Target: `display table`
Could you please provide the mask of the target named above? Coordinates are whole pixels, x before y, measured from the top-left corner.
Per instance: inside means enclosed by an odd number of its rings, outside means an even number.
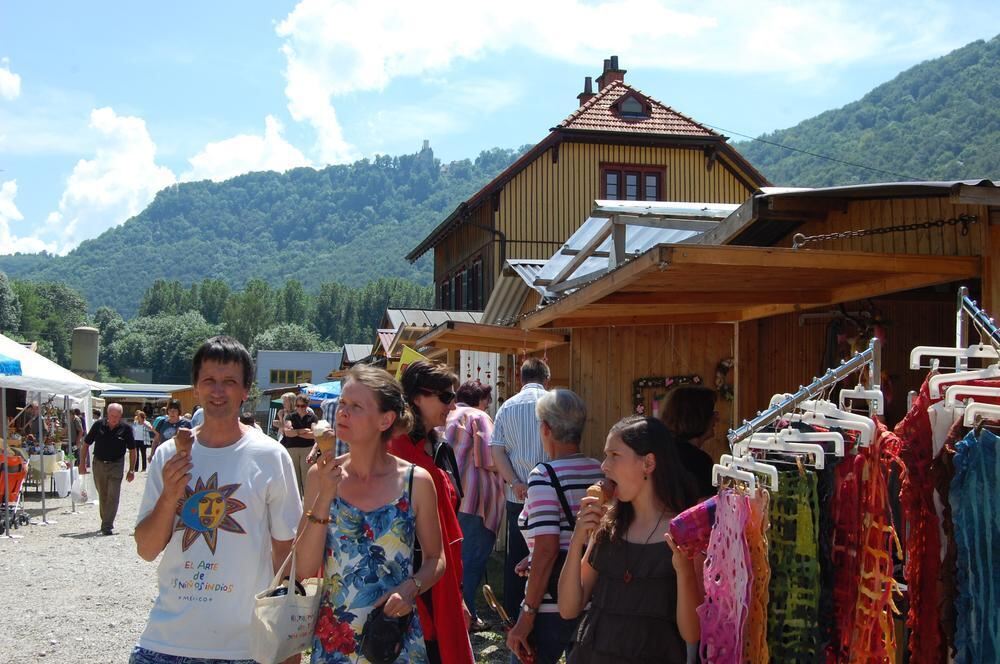
[[[34,454],[29,456],[29,468],[33,474],[39,474],[43,471],[45,475],[51,475],[60,469],[59,464],[64,461],[65,455],[63,451],[58,451],[57,453],[41,455]]]
[[[78,469],[74,467],[73,469],[58,470],[53,473],[55,491],[60,498],[64,498],[68,496],[71,490],[73,481],[78,477]]]

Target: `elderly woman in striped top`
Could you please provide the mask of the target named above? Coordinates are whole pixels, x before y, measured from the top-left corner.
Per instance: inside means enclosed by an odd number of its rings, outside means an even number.
[[[557,601],[557,590],[559,575],[571,541],[577,512],[588,487],[603,478],[600,462],[582,455],[580,448],[587,410],[582,399],[569,389],[555,389],[544,394],[535,405],[544,450],[550,461],[538,464],[529,475],[527,496],[518,522],[530,550],[527,585],[516,625],[508,634],[507,642],[512,652],[512,661],[532,662],[536,664],[554,664],[570,649],[577,620],[567,620],[560,617]]]

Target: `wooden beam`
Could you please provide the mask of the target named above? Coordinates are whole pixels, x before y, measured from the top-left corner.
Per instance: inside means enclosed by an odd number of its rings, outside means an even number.
[[[564,334],[526,330],[516,327],[510,327],[455,321],[448,321],[437,326],[419,338],[416,343],[420,345],[430,345],[442,340],[456,338],[475,340],[479,343],[509,340],[515,346],[525,343],[547,344],[551,346],[569,343],[569,336]]]
[[[571,312],[580,307],[619,290],[637,279],[648,269],[660,263],[660,250],[653,248],[617,269],[605,275],[589,285],[555,302],[524,317],[520,323],[520,327],[531,330],[542,326],[563,314]]]
[[[800,212],[827,213],[833,211],[846,212],[848,207],[847,200],[842,198],[782,196],[771,196],[766,199],[768,209],[773,212]]]
[[[581,247],[580,252],[569,261],[552,279],[552,284],[557,284],[573,273],[610,234],[613,226],[612,221],[607,219],[595,234]]]
[[[698,323],[730,323],[740,320],[742,312],[738,310],[708,312],[672,315],[666,314],[640,316],[642,315],[607,317],[603,319],[571,317],[560,318],[552,320],[552,326],[566,328],[653,325],[664,325]]]
[[[952,204],[987,205],[995,206],[1000,205],[1000,188],[994,187],[960,184],[952,188],[949,199]]]
[[[661,291],[639,292],[628,291],[611,294],[593,304],[602,304],[661,305],[709,303],[742,305],[775,303],[824,302],[830,298],[831,290],[794,290],[776,291],[743,290],[739,291]]]
[[[757,219],[757,196],[752,196],[726,218],[717,224],[716,228],[684,241],[683,244],[708,245],[723,245],[727,244],[748,226]]]

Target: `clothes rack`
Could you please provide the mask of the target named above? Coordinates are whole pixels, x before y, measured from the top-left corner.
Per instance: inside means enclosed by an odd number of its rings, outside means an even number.
[[[800,386],[798,391],[764,411],[760,412],[751,420],[744,420],[741,426],[728,432],[727,437],[731,449],[736,444],[777,420],[803,402],[817,397],[848,376],[866,367],[869,368],[868,387],[873,390],[880,389],[881,357],[881,344],[878,338],[872,338],[867,349],[858,353],[848,360],[844,360],[838,367],[829,369],[823,376],[816,378],[806,386]]]

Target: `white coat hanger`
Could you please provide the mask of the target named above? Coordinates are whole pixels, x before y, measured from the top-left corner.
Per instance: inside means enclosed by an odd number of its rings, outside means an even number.
[[[853,413],[845,413],[834,408],[837,415],[831,413],[815,410],[799,413],[795,413],[789,416],[789,421],[799,421],[831,428],[839,428],[859,432],[858,445],[865,448],[874,442],[877,428],[872,419]]]
[[[722,479],[727,478],[746,484],[751,493],[755,492],[757,487],[757,478],[752,472],[744,471],[729,465],[720,464],[713,464],[712,477],[712,482],[713,486],[720,486]],[[726,457],[730,455],[722,455]]]
[[[925,368],[938,369],[933,360],[946,357],[952,358],[1000,360],[1000,354],[991,344],[973,344],[967,348],[959,347],[918,346],[912,349],[910,356],[910,369],[915,370]],[[928,364],[923,363],[924,358],[935,358]]]
[[[979,386],[975,385],[958,384],[947,386],[945,393],[945,405],[951,407],[962,407],[965,405],[961,398],[963,396],[991,396],[1000,398],[1000,387]]]
[[[737,472],[746,473],[755,478],[755,487],[756,485],[756,476],[763,475],[768,481],[768,488],[772,491],[777,491],[778,487],[778,469],[772,465],[760,462],[749,456],[736,457],[728,454],[725,454],[720,457],[720,463],[713,466],[713,483],[715,483],[715,469],[721,466]]]
[[[1000,363],[989,366],[983,369],[958,372],[947,374],[941,374],[930,377],[928,381],[929,385],[929,390],[931,398],[939,399],[941,396],[942,386],[946,386],[950,384],[967,382],[975,380],[982,380],[1000,378]]]
[[[748,455],[751,450],[757,450],[767,453],[788,454],[796,456],[805,455],[812,458],[806,463],[822,470],[825,466],[825,450],[820,444],[789,442],[783,440],[780,434],[770,434],[756,435],[735,445],[733,451],[734,455],[739,457]]]
[[[842,389],[839,394],[839,409],[847,411],[846,401],[854,399],[865,400],[870,405],[874,402],[875,406],[875,410],[874,414],[880,415],[884,415],[884,395],[880,389],[867,389],[862,385],[858,385],[857,387],[849,389]]]
[[[966,427],[972,427],[977,425],[983,420],[987,420],[1000,421],[1000,405],[972,402],[966,405],[963,422]]]

